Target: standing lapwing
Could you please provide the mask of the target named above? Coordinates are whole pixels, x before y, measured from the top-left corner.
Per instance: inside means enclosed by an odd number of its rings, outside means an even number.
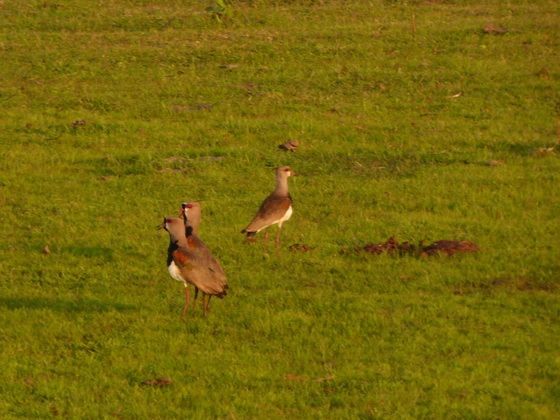
[[[198,255],[211,272],[214,280],[217,284],[221,284],[224,289],[228,289],[227,281],[227,277],[219,262],[214,257],[206,245],[198,235],[198,228],[201,218],[201,206],[199,202],[188,202],[182,204],[181,214],[183,218],[184,222],[187,241],[187,245],[189,249]],[[209,295],[208,304],[205,305],[205,295],[203,293],[203,307],[206,306],[208,311],[211,295]],[[196,306],[198,292],[198,288],[195,287],[195,296],[193,306]]]
[[[185,288],[186,300],[182,313],[182,318],[185,318],[190,301],[188,286],[190,284],[203,293],[203,313],[206,317],[207,308],[207,304],[204,298],[207,295],[222,298],[227,294],[226,290],[227,286],[222,279],[216,277],[215,273],[209,265],[207,260],[203,256],[189,248],[184,222],[179,218],[172,217],[170,218],[165,218],[161,226],[169,233],[170,239],[167,262],[168,270],[172,278],[184,283]]]
[[[288,177],[295,175],[289,166],[281,166],[276,169],[276,189],[265,199],[256,215],[246,228],[241,231],[247,234],[247,239],[251,240],[260,230],[265,229],[264,244],[264,249],[266,254],[266,245],[268,237],[268,227],[274,224],[278,224],[278,228],[275,243],[276,249],[278,249],[280,235],[283,222],[287,221],[291,216],[293,211],[292,206],[292,199],[289,193],[288,182]]]

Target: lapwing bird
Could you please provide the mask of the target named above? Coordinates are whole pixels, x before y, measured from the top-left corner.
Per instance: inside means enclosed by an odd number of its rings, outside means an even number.
[[[295,152],[297,149],[299,145],[299,142],[296,140],[290,140],[278,146],[281,149],[288,151]]]
[[[200,290],[203,294],[203,313],[206,317],[207,309],[207,303],[204,296],[215,296],[222,298],[226,295],[227,284],[221,279],[217,277],[205,258],[189,248],[184,221],[179,218],[172,217],[165,218],[161,226],[169,233],[170,240],[167,263],[169,273],[171,277],[183,283],[185,287],[186,301],[182,313],[183,320],[186,315],[190,301],[190,297],[188,284],[194,286],[196,290]]]
[[[191,251],[197,254],[213,274],[213,278],[217,283],[222,285],[224,289],[228,289],[227,281],[227,277],[219,262],[214,257],[206,245],[198,235],[198,229],[201,219],[201,206],[199,202],[188,202],[182,204],[181,214],[183,218],[184,222],[187,240],[187,245]],[[193,306],[197,305],[196,304],[198,293],[198,288],[195,288],[195,296]],[[210,300],[211,294],[208,299],[207,310],[209,309]],[[203,294],[203,307],[205,297]]]
[[[266,245],[268,238],[268,227],[274,224],[278,224],[278,228],[275,243],[276,249],[278,249],[279,241],[282,225],[286,221],[291,217],[293,211],[292,206],[292,199],[289,193],[288,182],[288,177],[295,175],[289,166],[281,166],[276,169],[276,189],[265,199],[256,215],[246,228],[241,231],[247,235],[247,240],[252,240],[255,235],[263,229],[265,229],[264,244],[264,249],[266,254]]]

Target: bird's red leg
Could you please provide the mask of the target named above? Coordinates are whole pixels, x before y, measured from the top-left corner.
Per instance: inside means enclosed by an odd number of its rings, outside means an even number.
[[[185,288],[186,300],[182,313],[182,319],[186,319],[185,318],[190,301],[190,296],[188,288],[186,282],[185,284]]]
[[[197,298],[199,290],[195,285],[195,293],[193,305],[193,312],[196,308]]]
[[[275,240],[275,244],[276,250],[278,250],[279,244],[279,240],[281,231],[281,227],[279,224],[278,227],[277,234]]]
[[[263,243],[264,249],[265,255],[267,251],[267,250],[266,246],[268,238],[268,226],[265,230],[264,239]]]

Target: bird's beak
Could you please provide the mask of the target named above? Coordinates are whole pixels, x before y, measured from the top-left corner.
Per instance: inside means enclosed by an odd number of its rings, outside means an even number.
[[[186,219],[186,213],[187,203],[183,202],[181,206],[182,206],[181,210],[179,214],[182,218]]]

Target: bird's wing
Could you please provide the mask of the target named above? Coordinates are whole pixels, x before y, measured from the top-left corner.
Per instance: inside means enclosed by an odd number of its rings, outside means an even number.
[[[214,290],[223,290],[227,285],[227,277],[219,262],[216,259],[203,241],[196,235],[192,235],[187,238],[189,249],[196,254],[199,259],[201,264],[209,270],[210,274],[208,279],[208,283]]]
[[[289,195],[280,197],[271,194],[263,203],[255,217],[245,229],[245,231],[250,232],[258,231],[280,220],[286,213],[292,204],[292,200]]]
[[[227,289],[227,283],[224,273],[223,278],[215,273],[216,268],[209,264],[205,257],[198,250],[197,252],[183,247],[180,247],[173,252],[172,256],[173,260],[180,270],[182,275],[187,278],[189,282],[208,295],[216,295],[225,294],[225,289]],[[218,268],[223,273],[221,267]]]
[[[179,247],[172,252],[172,258],[176,265],[180,268],[185,269],[189,269],[194,268],[201,265],[200,258],[198,258],[195,253],[190,250],[183,247]]]

